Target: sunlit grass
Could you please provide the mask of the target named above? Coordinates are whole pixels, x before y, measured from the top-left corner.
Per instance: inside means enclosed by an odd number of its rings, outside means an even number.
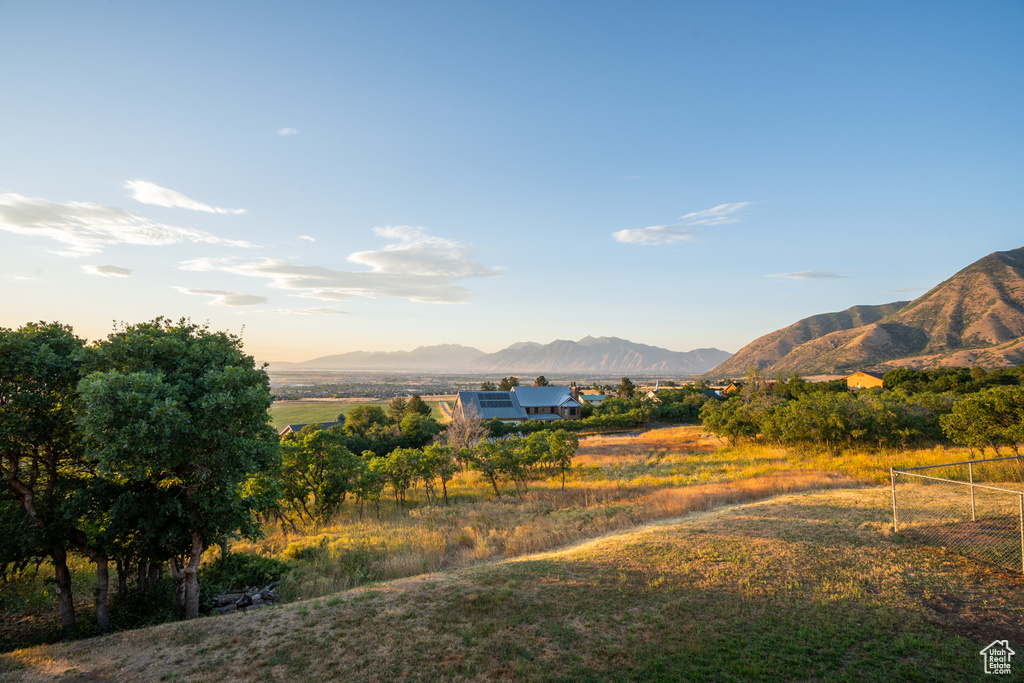
[[[18,681],[77,680],[454,680],[655,681],[661,680],[786,681],[972,680],[983,676],[977,651],[996,638],[1020,639],[1018,578],[989,570],[963,558],[910,543],[893,534],[886,513],[886,487],[798,494],[724,509],[588,541],[574,547],[498,562],[477,563],[461,570],[373,586],[268,610],[116,634],[96,640],[28,649],[0,656],[0,677]]]
[[[278,557],[293,567],[279,590],[288,599],[320,597],[372,582],[445,570],[548,550],[641,524],[734,503],[756,500],[790,492],[888,482],[890,466],[907,467],[969,459],[966,450],[941,447],[899,452],[851,451],[836,455],[751,443],[730,447],[695,426],[658,429],[635,436],[602,436],[583,439],[563,491],[559,475],[530,482],[528,492],[517,498],[511,484],[504,485],[499,499],[477,472],[459,472],[448,486],[450,506],[428,500],[421,486],[409,492],[408,507],[400,507],[386,493],[379,510],[349,499],[331,520],[295,530],[268,523],[262,540],[233,542],[232,551]],[[56,622],[56,604],[52,583],[52,569],[45,564],[38,575],[4,587],[0,594],[5,624],[48,612],[51,625]],[[74,559],[75,596],[88,604],[96,587],[93,566],[82,558]],[[1009,466],[975,470],[977,479],[999,480],[1018,471]],[[215,549],[204,558],[205,563],[217,557]]]

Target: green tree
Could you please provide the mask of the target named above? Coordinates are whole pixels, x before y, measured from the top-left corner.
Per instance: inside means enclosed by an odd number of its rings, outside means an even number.
[[[480,384],[479,391],[496,391],[497,389],[496,385],[490,381],[485,381]]]
[[[399,427],[402,438],[407,446],[419,448],[424,446],[440,433],[441,427],[435,420],[418,413],[412,413],[405,416],[401,421]]]
[[[396,424],[400,423],[405,416],[408,407],[408,403],[404,397],[395,397],[390,402],[388,410],[388,417],[391,423]]]
[[[280,467],[280,447],[268,413],[271,402],[268,376],[242,351],[241,339],[181,320],[177,324],[159,317],[151,322],[126,326],[95,346],[95,370],[78,384],[85,410],[79,418],[89,455],[97,460],[100,474],[117,481],[147,483],[175,496],[187,530],[187,538],[170,539],[175,544],[171,572],[183,592],[185,618],[198,617],[200,560],[205,549],[231,533],[256,534],[253,502],[244,496],[244,484],[250,476]]]
[[[377,519],[380,519],[380,511],[379,502],[387,480],[386,473],[387,465],[384,458],[375,457],[371,451],[367,451],[362,454],[357,470],[355,493],[360,503],[360,518],[362,517],[363,505],[367,502],[371,502],[375,505]]]
[[[383,408],[376,405],[361,405],[354,408],[348,413],[345,428],[346,433],[351,434],[366,436],[374,426],[386,426],[388,423],[388,417]]]
[[[620,384],[616,387],[616,391],[619,398],[626,399],[632,399],[636,390],[635,384],[627,377],[623,377],[620,382]]]
[[[536,378],[533,385],[538,387],[549,386],[549,383],[545,376],[541,375]]]
[[[564,491],[565,483],[565,474],[572,466],[572,461],[579,446],[579,437],[575,434],[561,430],[556,430],[546,435],[547,443],[547,461],[556,467],[561,472],[561,487]]]
[[[418,394],[413,394],[408,401],[406,409],[406,415],[413,414],[419,414],[428,417],[432,415],[432,411],[429,405],[426,404]]]
[[[1000,446],[1009,446],[1019,456],[1019,444],[1024,441],[1024,386],[997,386],[961,397],[953,404],[951,412],[940,419],[943,432],[955,443],[984,451],[985,446],[990,446],[998,453]]]
[[[359,458],[351,453],[344,445],[345,437],[336,431],[322,429],[320,425],[308,425],[301,430],[299,438],[282,442],[282,460],[281,469],[282,501],[288,509],[305,521],[311,523],[323,520],[338,509],[345,499],[347,494],[354,489],[358,473]]]
[[[445,505],[449,504],[447,489],[447,483],[451,481],[456,470],[455,458],[451,446],[436,443],[427,446],[423,449],[422,460],[422,470],[432,478],[436,476],[440,479],[442,488]]]
[[[510,377],[505,377],[499,382],[498,386],[498,390],[503,391],[511,391],[513,387],[519,386],[519,381],[517,377],[513,376],[508,376]]]
[[[55,585],[64,633],[73,633],[77,628],[67,554],[75,535],[81,547],[83,539],[81,529],[76,527],[76,515],[69,507],[69,496],[87,484],[92,475],[83,460],[80,435],[75,430],[76,386],[82,375],[83,341],[75,336],[70,327],[54,323],[27,324],[16,331],[0,327],[0,490],[8,510],[3,535],[24,534],[7,544],[8,560],[23,561],[27,555],[49,556],[55,568]],[[13,501],[21,512],[9,510]]]
[[[700,412],[703,428],[707,431],[727,439],[731,445],[735,445],[740,439],[754,437],[758,434],[760,426],[749,406],[739,396],[722,402],[716,400],[705,403]]]
[[[407,448],[396,448],[384,460],[384,477],[387,484],[391,486],[395,497],[396,504],[405,507],[407,492],[412,486],[419,473],[419,461],[420,453],[417,449]]]

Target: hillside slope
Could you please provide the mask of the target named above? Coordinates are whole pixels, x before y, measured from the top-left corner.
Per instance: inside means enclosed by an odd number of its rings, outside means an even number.
[[[979,650],[996,638],[1020,642],[1019,579],[958,556],[891,538],[887,487],[796,495],[710,512],[581,544],[565,550],[386,583],[270,609],[165,625],[64,644],[35,647],[0,655],[0,678],[11,682],[129,680],[254,681],[277,680],[455,681],[470,680],[972,680],[980,675]]]
[[[871,306],[855,306],[843,311],[816,315],[801,320],[787,327],[765,335],[745,346],[724,363],[711,372],[721,376],[742,376],[751,367],[765,369],[777,363],[801,345],[829,334],[851,330],[880,320],[906,306],[908,302],[895,302],[887,304]]]
[[[893,309],[876,320],[864,320],[861,325],[833,330],[795,344],[809,319],[761,338],[742,349],[726,363],[707,374],[717,376],[740,376],[752,365],[769,374],[843,374],[857,370],[885,370],[897,367],[927,367],[972,365],[1009,366],[1024,362],[1024,247],[1010,251],[993,253],[973,263],[910,303],[887,305]],[[884,311],[885,307],[874,307],[872,314]],[[773,339],[785,340],[772,347]]]

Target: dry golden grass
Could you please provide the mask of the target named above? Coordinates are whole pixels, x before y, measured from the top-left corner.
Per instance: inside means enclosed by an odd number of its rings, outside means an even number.
[[[509,485],[499,500],[476,472],[460,473],[448,487],[453,505],[428,504],[421,490],[412,492],[408,510],[383,500],[380,521],[368,507],[361,519],[358,507],[350,501],[332,521],[295,532],[268,525],[265,539],[234,543],[232,550],[293,559],[293,569],[280,590],[290,599],[321,597],[370,583],[544,551],[655,520],[796,491],[853,486],[888,481],[888,468],[965,459],[967,453],[944,448],[898,453],[848,453],[838,456],[799,452],[758,444],[729,448],[697,427],[674,427],[628,436],[603,436],[583,439],[564,491],[559,476],[530,483],[529,492],[517,498]],[[20,615],[28,617],[47,609],[52,624],[57,620],[55,601]],[[79,596],[90,596],[93,584],[75,589]],[[13,615],[4,615],[5,625],[14,623]],[[87,567],[84,578],[94,581]],[[17,641],[16,628],[9,637]]]
[[[193,681],[338,680],[387,681],[540,680],[966,680],[983,677],[978,651],[995,638],[1024,638],[1019,616],[1020,576],[988,570],[962,558],[904,542],[886,521],[886,487],[784,496],[668,520],[555,551],[367,587],[324,599],[304,601],[266,610],[116,634],[97,639],[26,649],[0,656],[0,678],[27,683],[55,680]]]

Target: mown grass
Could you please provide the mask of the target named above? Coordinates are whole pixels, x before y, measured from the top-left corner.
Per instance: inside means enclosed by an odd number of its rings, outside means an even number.
[[[387,583],[263,611],[112,635],[94,640],[27,649],[0,656],[0,674],[11,680],[36,681],[65,677],[87,680],[300,680],[439,681],[516,679],[554,681],[657,681],[661,680],[790,681],[984,680],[979,650],[996,638],[1024,643],[1018,595],[1024,583],[1019,575],[990,570],[960,557],[909,543],[892,533],[886,513],[888,490],[880,487],[793,495],[718,510],[586,542],[574,548]]]
[[[289,424],[307,424],[317,422],[328,422],[335,421],[338,415],[342,413],[347,414],[356,407],[363,405],[378,405],[386,410],[391,401],[372,401],[344,399],[331,400],[325,399],[308,400],[277,401],[272,404],[271,409],[272,422],[275,428],[279,429]],[[431,409],[433,418],[441,421],[442,417],[438,402],[425,402]]]

